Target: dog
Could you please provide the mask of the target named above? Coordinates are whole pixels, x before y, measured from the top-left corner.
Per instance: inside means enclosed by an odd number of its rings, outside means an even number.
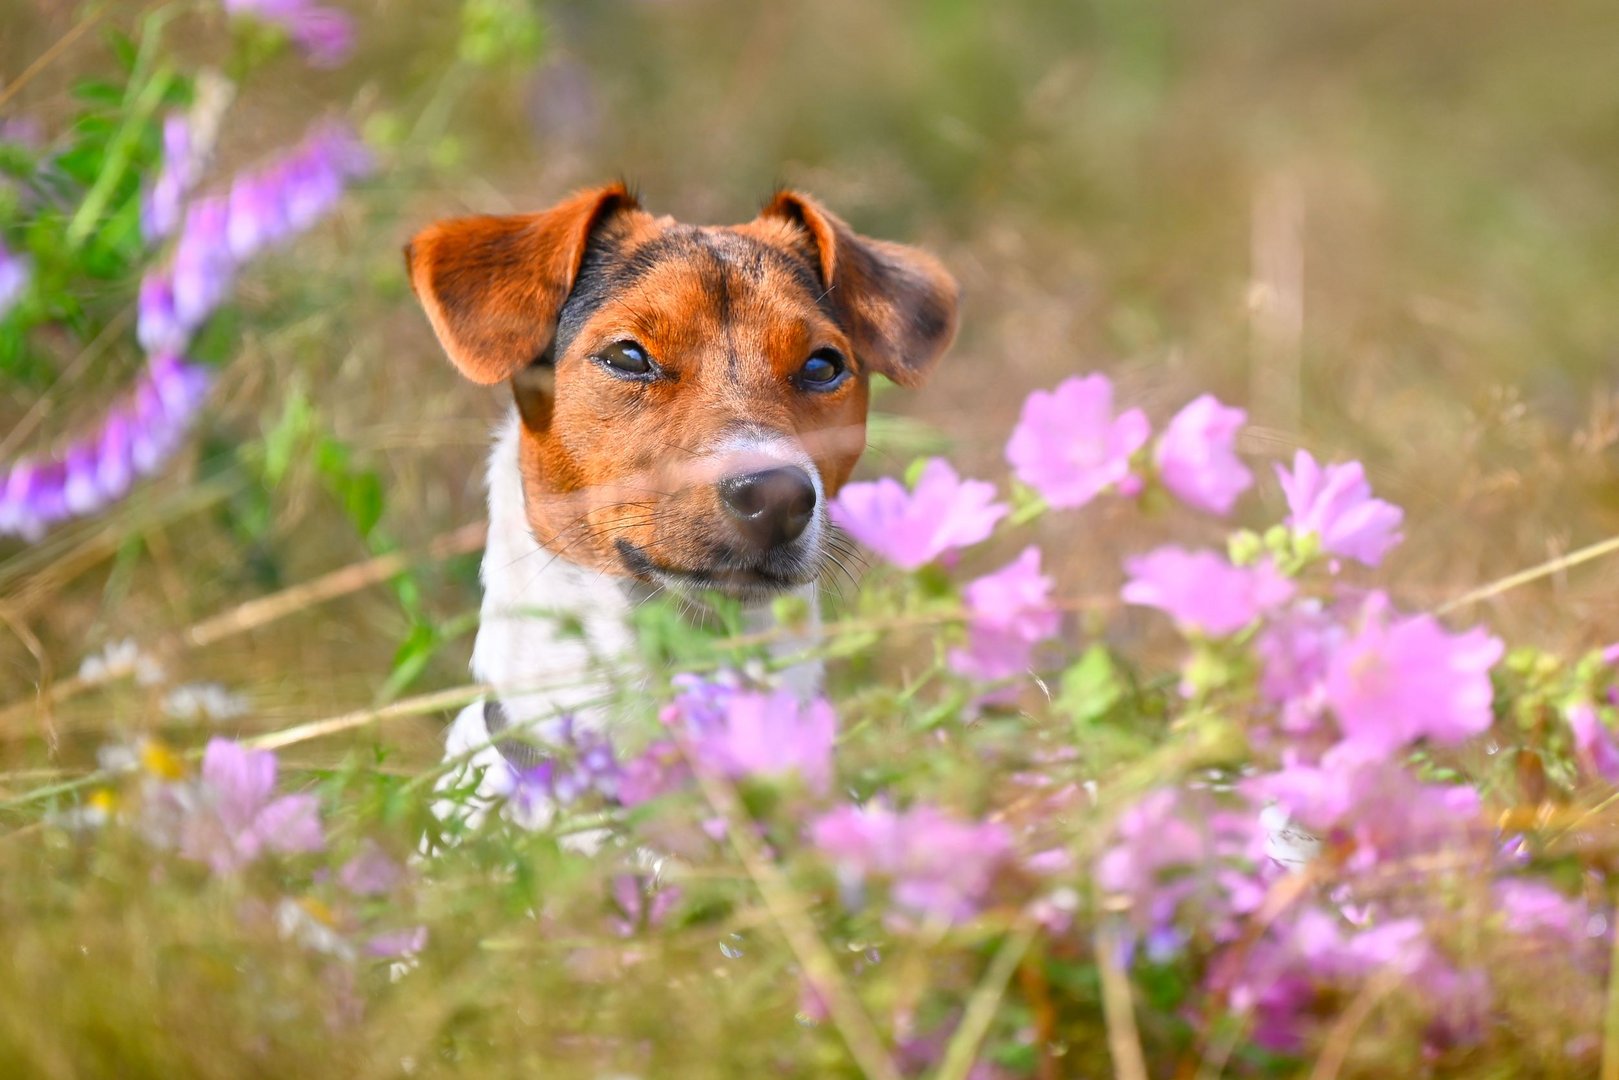
[[[510,385],[515,404],[498,430],[488,468],[489,530],[481,577],[485,595],[470,667],[493,695],[462,710],[449,729],[441,791],[477,785],[472,800],[440,799],[434,809],[475,823],[511,791],[513,771],[537,764],[564,721],[611,736],[613,712],[602,700],[612,686],[635,681],[630,612],[657,590],[688,596],[710,589],[740,601],[750,628],[768,627],[773,598],[801,596],[809,619],[775,646],[779,656],[803,651],[818,625],[815,585],[829,558],[828,502],[847,481],[864,448],[870,379],[879,374],[908,389],[923,384],[955,337],[957,283],[935,258],[917,248],[861,236],[806,194],[779,191],[750,223],[726,227],[689,225],[649,214],[623,184],[579,192],[542,213],[443,220],[416,234],[404,251],[410,284],[449,360],[472,383]],[[820,667],[801,662],[781,676],[801,696],[816,691]]]

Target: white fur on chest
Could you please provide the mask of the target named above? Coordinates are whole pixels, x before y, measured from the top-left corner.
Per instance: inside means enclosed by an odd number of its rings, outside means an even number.
[[[631,612],[648,597],[648,588],[637,581],[581,567],[543,547],[533,535],[527,516],[518,459],[519,422],[514,411],[500,426],[489,463],[489,534],[481,572],[484,594],[471,664],[473,678],[490,686],[514,728],[522,727],[543,741],[555,737],[563,715],[571,715],[577,726],[613,733],[613,692],[646,682],[647,673],[635,663]],[[447,734],[446,760],[459,762],[439,782],[440,791],[478,778],[478,795],[472,806],[442,799],[434,805],[437,816],[481,816],[481,807],[510,793],[512,773],[485,726],[483,702],[464,707]],[[813,583],[795,592],[807,602],[811,616],[803,629],[783,636],[772,645],[772,654],[784,659],[801,655],[812,644],[820,617]],[[793,662],[778,672],[781,683],[805,698],[819,691],[821,668],[818,661]],[[749,608],[745,615],[749,631],[763,631],[773,623],[768,606]]]

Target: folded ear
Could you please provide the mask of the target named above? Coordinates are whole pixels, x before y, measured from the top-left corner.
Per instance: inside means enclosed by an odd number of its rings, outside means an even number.
[[[622,184],[583,191],[543,212],[523,215],[466,217],[438,222],[419,233],[404,249],[409,280],[449,358],[466,377],[483,385],[507,380],[543,355],[552,344],[559,313],[573,287],[593,229],[616,212],[637,209],[636,201]]]
[[[857,235],[847,224],[808,197],[791,191],[779,192],[761,212],[761,217],[787,219],[806,231],[818,254],[822,286],[828,290],[828,299],[842,318],[859,361],[904,387],[921,386],[955,336],[958,290],[955,280],[934,257],[920,249]]]

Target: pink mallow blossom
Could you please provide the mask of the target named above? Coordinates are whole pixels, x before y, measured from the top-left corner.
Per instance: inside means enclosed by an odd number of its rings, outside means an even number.
[[[306,0],[223,0],[223,7],[232,16],[249,16],[282,29],[315,66],[333,67],[342,63],[352,51],[354,39],[354,27],[351,19],[342,11]]]
[[[947,460],[934,457],[925,464],[912,491],[908,492],[897,480],[887,477],[871,482],[846,485],[831,506],[832,520],[858,540],[901,569],[915,570],[947,552],[981,542],[991,534],[996,523],[1009,511],[1007,505],[995,502],[995,487],[987,482],[961,479]]]
[[[1127,909],[1129,924],[1151,958],[1162,959],[1182,947],[1192,918],[1221,940],[1236,936],[1239,916],[1256,908],[1265,896],[1266,882],[1247,868],[1258,863],[1260,838],[1250,814],[1220,807],[1205,793],[1164,788],[1151,792],[1119,816],[1112,844],[1095,864],[1096,884]]]
[[[861,808],[844,806],[820,816],[810,826],[811,842],[834,863],[845,897],[857,904],[869,879],[880,878],[889,882],[892,902],[906,916],[955,923],[972,917],[980,910],[998,871],[1013,853],[1010,832],[998,823],[973,824],[959,821],[926,804],[900,812],[875,802]]]
[[[968,615],[968,647],[950,651],[950,663],[957,672],[972,678],[990,681],[1016,676],[1028,668],[1035,645],[1055,635],[1060,625],[1060,614],[1051,604],[1052,580],[1041,572],[1041,551],[1030,545],[1012,563],[969,584],[963,592]]]
[[[1154,454],[1160,479],[1166,488],[1188,505],[1219,515],[1228,514],[1238,497],[1252,485],[1252,473],[1235,455],[1235,437],[1246,421],[1246,411],[1224,405],[1211,395],[1205,394],[1192,401],[1171,419],[1159,439]]]
[[[1444,744],[1454,744],[1486,731],[1493,721],[1490,671],[1504,653],[1503,643],[1480,628],[1457,634],[1449,632],[1430,615],[1401,616],[1394,612],[1386,596],[1375,592],[1366,602],[1358,630],[1335,650],[1326,677],[1326,698],[1347,740],[1375,754],[1391,754],[1422,738]]]
[[[1068,378],[1051,391],[1035,391],[1025,400],[1018,423],[1007,444],[1006,456],[1018,480],[1037,491],[1052,508],[1078,509],[1111,487],[1132,495],[1141,485],[1130,469],[1131,457],[1147,442],[1151,427],[1144,412],[1133,408],[1115,417],[1113,409],[1113,386],[1105,375]]]
[[[1317,600],[1302,600],[1284,612],[1273,615],[1255,640],[1254,651],[1261,664],[1259,690],[1263,698],[1279,710],[1280,725],[1284,731],[1297,734],[1312,730],[1326,709],[1326,677],[1330,659],[1346,632]]]
[[[1321,467],[1307,451],[1298,450],[1291,473],[1278,464],[1276,468],[1290,512],[1285,523],[1299,533],[1315,536],[1324,552],[1376,566],[1401,539],[1399,530],[1404,512],[1395,505],[1373,497],[1361,463],[1355,462]]]
[[[1577,760],[1588,774],[1609,783],[1619,783],[1619,750],[1596,708],[1588,702],[1578,702],[1567,707],[1565,714],[1572,738]]]
[[[1235,567],[1222,555],[1209,551],[1189,551],[1169,545],[1124,562],[1129,578],[1120,595],[1128,603],[1158,608],[1167,614],[1184,630],[1215,637],[1227,636],[1251,624],[1260,614],[1291,599],[1294,586],[1267,561],[1252,567]]]
[[[1259,1045],[1275,1051],[1295,1051],[1303,1047],[1314,1013],[1351,995],[1369,979],[1385,972],[1413,990],[1412,1001],[1424,1003],[1428,1020],[1442,1028],[1462,1027],[1486,1005],[1488,989],[1480,973],[1459,971],[1430,943],[1424,923],[1414,918],[1391,919],[1362,930],[1350,929],[1340,917],[1315,907],[1302,907],[1274,921],[1265,935],[1247,949],[1231,951],[1228,962],[1212,972],[1212,987],[1227,993],[1232,1009],[1253,1015],[1253,1037]]]
[[[241,870],[266,852],[307,852],[319,850],[325,842],[315,797],[306,793],[274,797],[278,761],[271,751],[256,751],[229,740],[214,737],[206,747],[199,782],[184,796],[178,838],[180,852],[184,857],[209,864],[216,873],[227,874]]]
[[[830,704],[820,697],[803,703],[790,690],[772,692],[736,691],[726,695],[720,709],[686,708],[681,713],[683,733],[695,764],[704,770],[733,779],[747,777],[771,778],[797,774],[813,791],[824,792],[831,782],[833,749],[836,736],[836,716]]]
[[[1405,766],[1369,754],[1356,744],[1344,743],[1332,748],[1315,764],[1290,752],[1279,771],[1244,780],[1242,789],[1258,800],[1274,800],[1295,824],[1340,853],[1345,869],[1361,871],[1442,851],[1459,852],[1471,847],[1484,851],[1487,839],[1479,794],[1467,785],[1421,783]]]

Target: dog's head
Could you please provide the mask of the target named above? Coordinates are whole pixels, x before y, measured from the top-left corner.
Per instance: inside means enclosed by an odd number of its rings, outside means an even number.
[[[426,228],[405,249],[409,278],[444,349],[463,375],[477,383],[511,382],[521,418],[519,461],[529,524],[542,545],[576,563],[680,589],[705,586],[752,600],[812,581],[821,570],[829,541],[825,503],[845,483],[864,447],[869,378],[878,373],[908,388],[924,381],[955,334],[956,285],[939,263],[921,250],[861,237],[811,199],[788,191],[777,195],[752,222],[732,227],[696,227],[647,214],[623,186],[585,191],[539,214],[453,219]]]

